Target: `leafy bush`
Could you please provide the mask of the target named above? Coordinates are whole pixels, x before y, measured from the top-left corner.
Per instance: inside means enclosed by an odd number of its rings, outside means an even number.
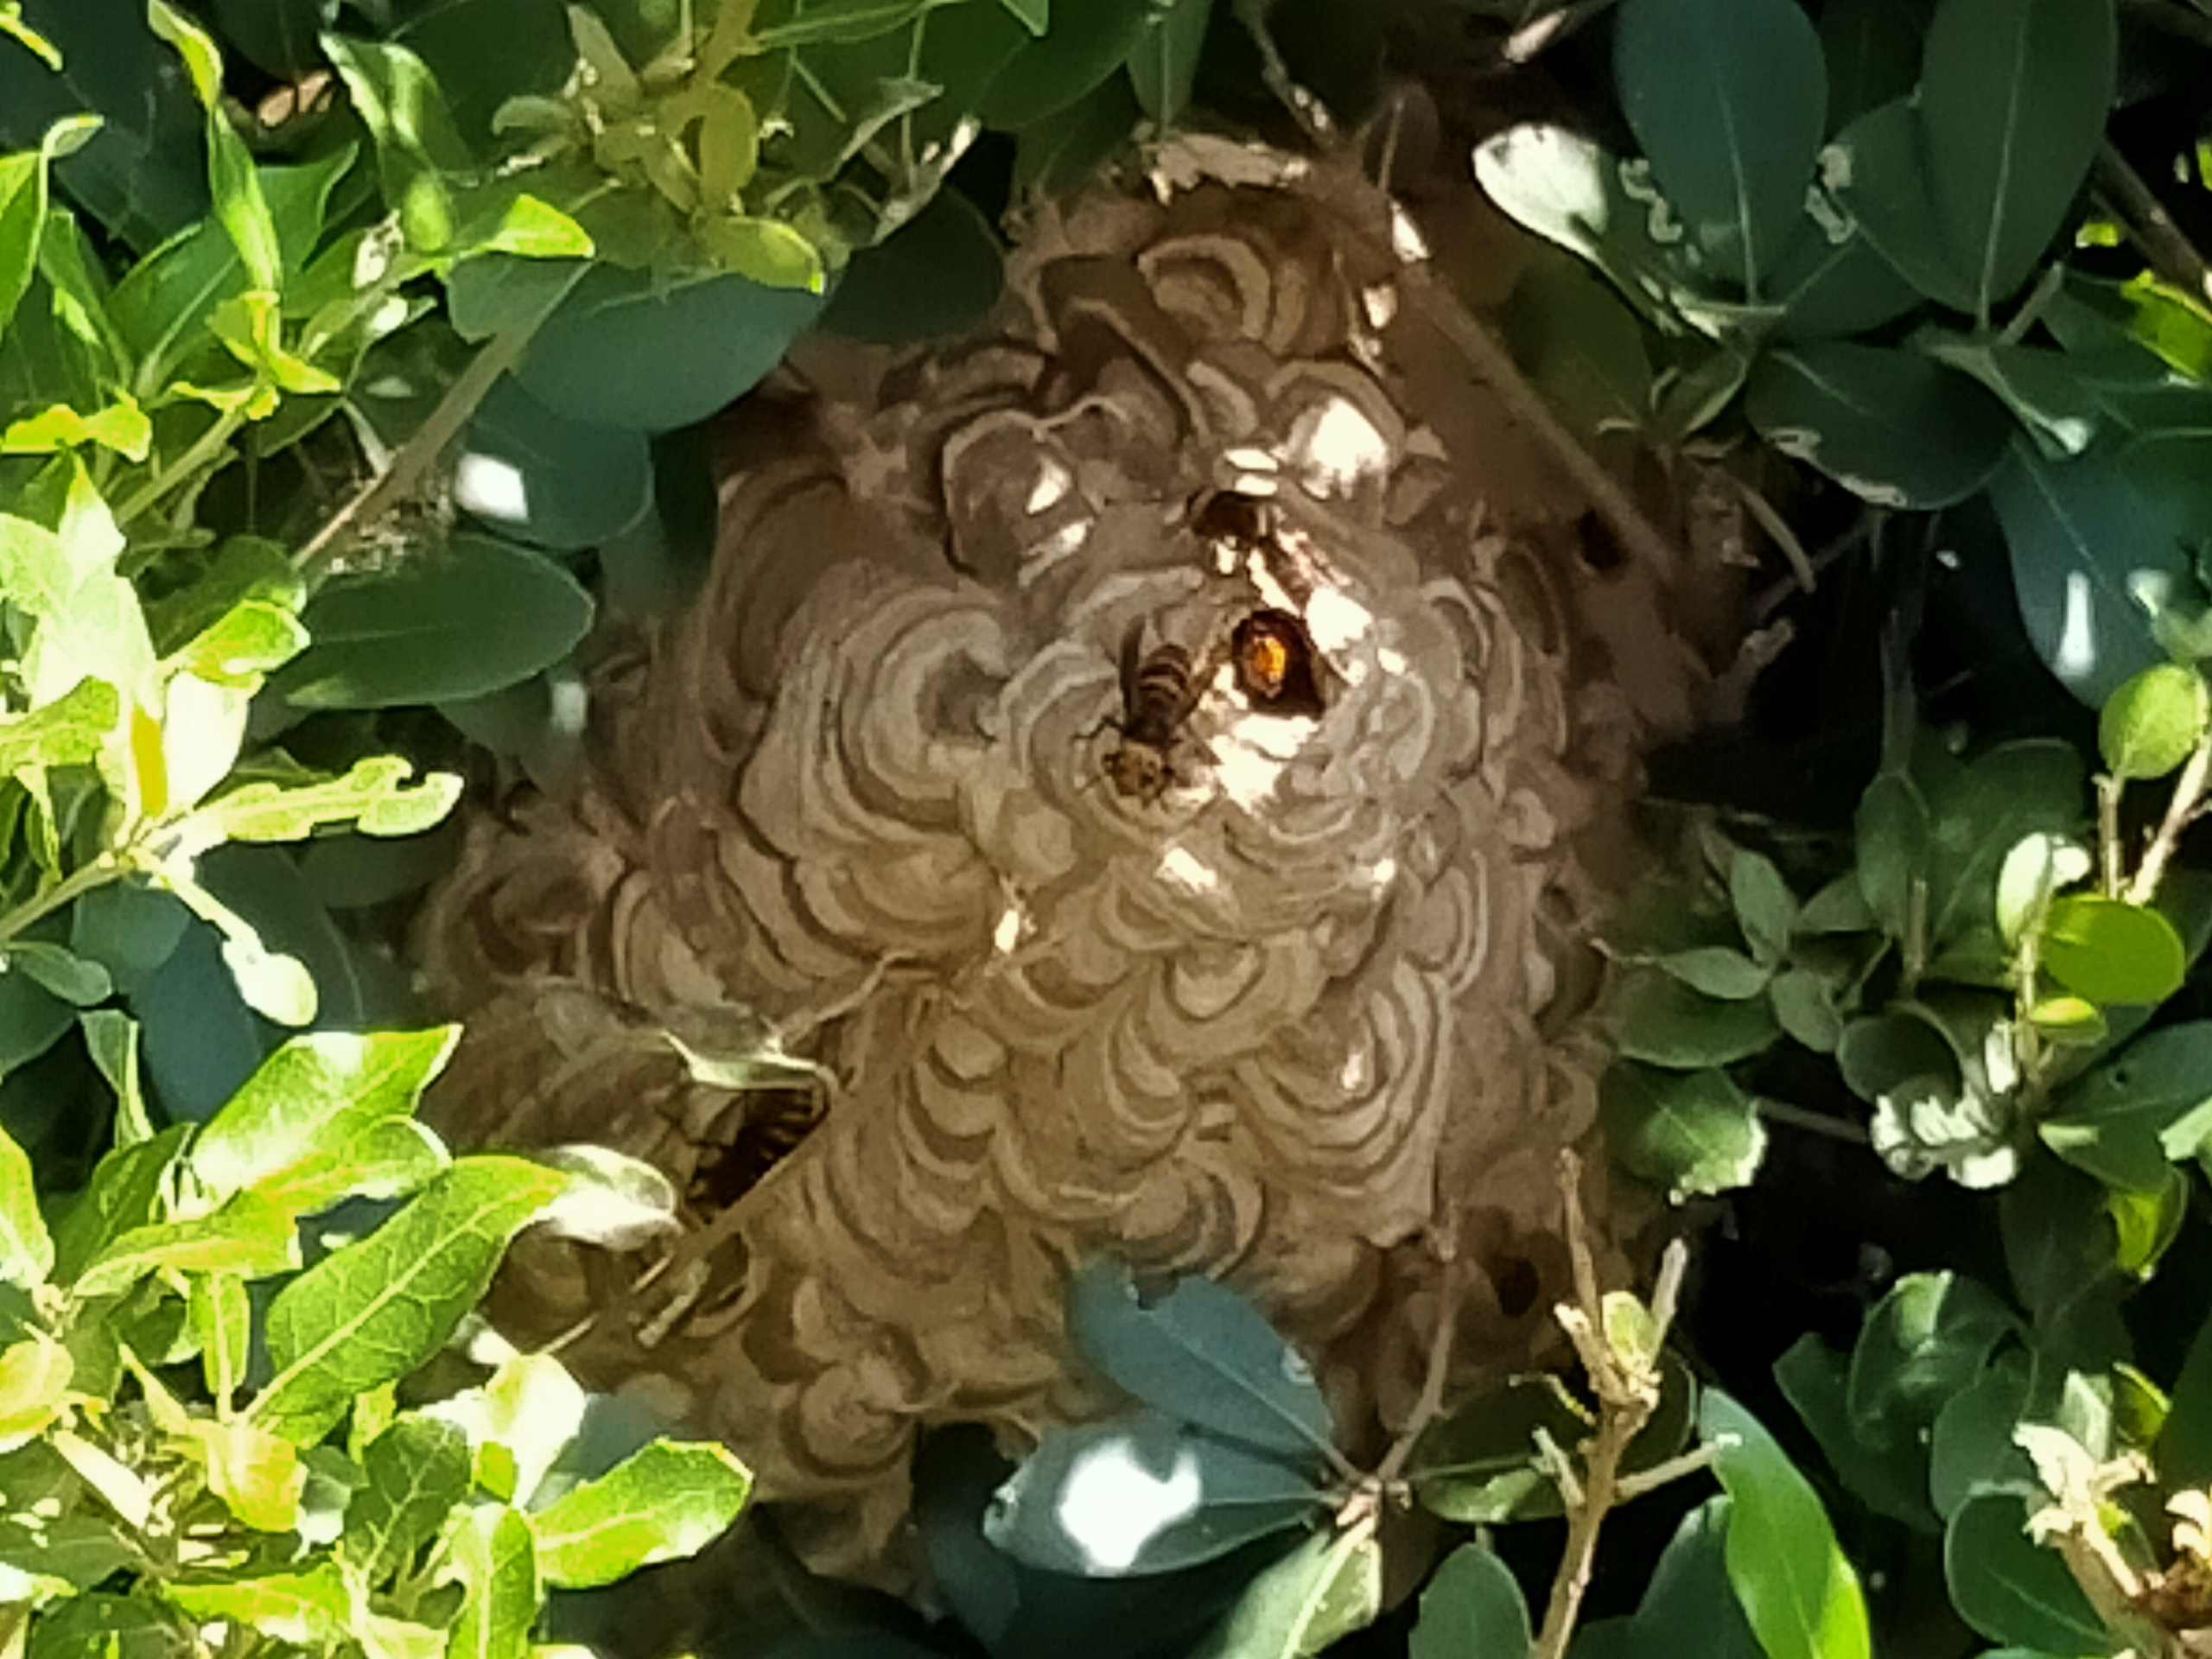
[[[480,1386],[402,1408],[400,1386],[455,1332],[512,1233],[576,1201],[584,1177],[504,1158],[450,1160],[408,1114],[451,1033],[416,1033],[389,910],[437,872],[471,743],[547,779],[572,763],[583,691],[574,656],[598,616],[677,603],[707,543],[712,488],[686,429],[757,383],[811,327],[889,341],[961,333],[997,298],[999,196],[1074,186],[1141,123],[1257,114],[1290,75],[1349,100],[1382,53],[1378,10],[1350,3],[673,0],[3,0],[0,16],[0,1651],[525,1653],[545,1594],[697,1548],[743,1501],[744,1478],[719,1450],[653,1442],[602,1468],[570,1443],[590,1404],[546,1357],[505,1355]],[[1526,1379],[1426,1417],[1372,1469],[1333,1445],[1310,1376],[1236,1297],[1196,1283],[1147,1301],[1104,1267],[1076,1281],[1072,1326],[1134,1414],[1051,1437],[1019,1470],[957,1434],[925,1468],[916,1520],[959,1634],[838,1615],[814,1651],[1127,1652],[1296,1655],[1381,1619],[1421,1655],[1711,1653],[1845,1659],[1913,1637],[1931,1652],[2176,1653],[2208,1612],[2212,1339],[2200,1249],[2212,1047],[2199,972],[2212,906],[2190,836],[2209,786],[2212,289],[2170,206],[2204,197],[2211,11],[2199,0],[1456,1],[1502,63],[1554,50],[1587,119],[1506,128],[1473,156],[1492,199],[1573,257],[1529,265],[1497,326],[1567,432],[1598,454],[1720,477],[1806,590],[1847,559],[1880,586],[1859,651],[1883,693],[1878,759],[1841,823],[1791,824],[1726,808],[1681,815],[1680,857],[1617,925],[1605,1123],[1620,1163],[1682,1204],[1752,1205],[1812,1134],[1850,1148],[1853,1190],[1927,1217],[1942,1249],[1877,1279],[1847,1328],[1804,1314],[1747,1363],[1743,1308],[1586,1287],[1569,1310],[1588,1397]],[[1906,523],[1974,579],[1976,639],[1936,641],[1981,676],[2017,645],[2099,719],[2095,768],[2061,715],[1958,726],[1908,648],[1923,591]],[[1581,1592],[1601,1522],[1628,1497],[1663,1516],[1648,1586]],[[2121,111],[2162,99],[2190,129],[2139,177]],[[1431,1573],[1404,1506],[1458,1532]],[[1521,1523],[1566,1516],[1563,1560]]]

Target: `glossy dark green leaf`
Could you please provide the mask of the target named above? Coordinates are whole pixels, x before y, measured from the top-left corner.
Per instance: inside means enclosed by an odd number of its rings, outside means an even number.
[[[1038,1447],[1000,1490],[984,1522],[984,1535],[994,1545],[1033,1567],[1097,1579],[1172,1572],[1211,1560],[1269,1534],[1299,1525],[1318,1515],[1326,1493],[1315,1476],[1236,1443],[1192,1428],[1147,1409],[1107,1421],[1047,1429]]]
[[[0,52],[0,149],[31,150],[54,121],[86,111],[101,117],[102,128],[84,149],[60,163],[54,171],[60,188],[112,233],[142,253],[209,212],[203,119],[181,60],[151,32],[143,0],[28,0],[22,17],[62,54],[65,68],[58,74],[10,41]]]
[[[509,537],[532,545],[563,551],[587,550],[622,532],[651,505],[652,481],[649,448],[644,435],[632,430],[580,423],[553,414],[504,378],[485,398],[462,441],[453,485],[456,504]]]
[[[2026,279],[2060,230],[2101,137],[2115,91],[2117,32],[2113,0],[1940,0],[1927,39],[1918,99],[1930,187],[1955,265],[1968,280],[1974,314],[1983,321]]]
[[[1842,1554],[1819,1497],[1763,1426],[1726,1395],[1710,1389],[1704,1395],[1700,1415],[1706,1437],[1715,1447],[1713,1470],[1732,1501],[1725,1546],[1728,1574],[1746,1618],[1770,1659],[1871,1659],[1872,1643],[1866,1610],[1855,1571]]]
[[[1723,1495],[1708,1499],[1684,1518],[1662,1554],[1628,1630],[1616,1659],[1762,1659],[1763,1651],[1729,1580],[1725,1548],[1732,1503]],[[1571,1650],[1573,1659],[1586,1659],[1580,1638]]]
[[[2171,1405],[2152,1449],[2161,1480],[2177,1489],[2212,1480],[2212,1317],[2199,1323],[2171,1393]]]
[[[1886,770],[1874,779],[1862,798],[1855,817],[1855,861],[1858,880],[1869,910],[1884,931],[1893,938],[1903,938],[1911,923],[1913,884],[1921,875],[1928,852],[1930,830],[1929,806],[1918,786],[1904,772]]]
[[[267,1329],[273,1378],[252,1407],[254,1420],[304,1444],[318,1440],[359,1394],[405,1375],[434,1351],[481,1294],[510,1238],[567,1185],[566,1177],[510,1157],[480,1157],[459,1161],[373,1232],[323,1258],[286,1286],[270,1307]]]
[[[2187,1127],[2212,1099],[2212,1022],[2191,1021],[2161,1028],[2135,1040],[2111,1058],[2059,1091],[2038,1128],[2044,1142],[2068,1161],[2113,1185],[2152,1192],[2163,1183],[2171,1158],[2191,1156],[2202,1137]]]
[[[1826,126],[1827,83],[1820,45],[1810,22],[1794,0],[1624,0],[1615,27],[1615,77],[1624,112],[1652,164],[1662,191],[1716,268],[1755,302],[1770,284],[1784,242],[1795,232]]]
[[[1974,288],[1956,265],[1936,211],[1927,172],[1923,134],[1916,104],[1904,98],[1869,110],[1850,123],[1836,137],[1834,190],[1875,251],[1920,294],[1955,310],[1972,311]]]
[[[1948,1520],[1981,1485],[2031,1484],[2035,1478],[2031,1464],[2012,1440],[2013,1429],[2025,1414],[2029,1395],[2029,1368],[2024,1357],[2016,1353],[2002,1357],[1942,1404],[1935,1417],[1928,1447],[1929,1496],[1939,1515]]]
[[[1295,1463],[1310,1461],[1331,1445],[1332,1424],[1325,1400],[1303,1361],[1250,1303],[1226,1287],[1197,1276],[1180,1281],[1165,1296],[1142,1300],[1126,1267],[1103,1257],[1084,1266],[1070,1281],[1069,1330],[1080,1351],[1113,1382],[1142,1403],[1181,1421]]]
[[[75,1013],[69,1003],[58,997],[28,975],[0,974],[0,1077],[22,1067],[46,1052],[75,1021]]]
[[[2112,1651],[2114,1645],[2057,1550],[2031,1540],[2026,1531],[2028,1508],[2019,1494],[1990,1491],[1971,1497],[1953,1512],[1945,1529],[1944,1568],[1952,1605],[1967,1624],[1987,1639],[2051,1654],[2100,1654]]]
[[[1773,302],[1784,310],[1774,336],[1782,340],[1808,340],[1866,334],[1907,314],[1922,302],[1923,294],[1878,251],[1862,227],[1849,220],[1839,231],[1808,219],[1793,240],[1786,244],[1773,281]]]
[[[768,288],[739,276],[715,276],[662,281],[644,273],[595,265],[575,285],[532,339],[515,376],[524,389],[553,411],[582,421],[658,433],[704,419],[751,389],[776,365],[791,342],[816,320],[823,297],[798,289]]]
[[[997,302],[1003,288],[1004,250],[998,235],[974,203],[957,189],[940,190],[914,219],[883,242],[855,254],[822,317],[823,328],[869,341],[898,344],[963,335],[977,327]]]
[[[1147,32],[1154,11],[1141,0],[1098,0],[1095,4],[1057,10],[1046,34],[1023,47],[993,83],[978,111],[988,126],[1007,130],[1028,128],[1069,109],[1122,68]]]
[[[1407,1643],[1410,1659],[1463,1659],[1478,1654],[1487,1659],[1523,1659],[1532,1642],[1529,1608],[1513,1573],[1488,1546],[1479,1541],[1460,1546],[1438,1567],[1421,1594],[1419,1616]]]
[[[2069,894],[2054,899],[2046,913],[2041,948],[2041,963],[2061,984],[2093,1002],[2106,1004],[2156,1004],[2179,989],[2186,969],[2185,948],[2171,924],[2157,910],[2095,894]]]
[[[1921,1438],[1947,1401],[1980,1375],[1996,1345],[2018,1329],[2018,1319],[1996,1294],[1971,1279],[1948,1271],[1908,1274],[1896,1282],[1868,1314],[1852,1357],[1846,1402],[1857,1433],[1869,1439]]]
[[[1925,1534],[1936,1531],[1936,1518],[1929,1503],[1927,1451],[1913,1439],[1866,1439],[1853,1421],[1847,1407],[1849,1359],[1809,1332],[1792,1344],[1773,1365],[1773,1376],[1783,1395],[1815,1440],[1845,1491],[1870,1510]]]
[[[1727,1065],[1764,1051],[1781,1035],[1770,1010],[1762,1000],[1726,1001],[1705,995],[1656,968],[1632,967],[1621,973],[1610,1001],[1620,1054],[1661,1066],[1693,1070]]]
[[[265,73],[283,79],[296,79],[322,64],[317,36],[336,16],[339,0],[212,0],[211,13],[226,44]]]
[[[1819,33],[1828,74],[1831,125],[1840,127],[1867,111],[1910,93],[1919,78],[1924,33],[1934,10],[1934,0],[1831,0],[1819,10]]]
[[[1609,1067],[1600,1085],[1600,1115],[1609,1145],[1625,1169],[1664,1188],[1675,1201],[1748,1185],[1764,1157],[1768,1135],[1753,1101],[1722,1071],[1713,1068],[1675,1073],[1622,1060]],[[1764,1009],[1764,1003],[1716,1005]]]
[[[1931,754],[1915,764],[1924,778],[1932,830],[1925,868],[1929,888],[1926,918],[1929,940],[1937,948],[1994,930],[1998,884],[2005,859],[2022,839],[2033,833],[2068,837],[2079,830],[2087,805],[2085,770],[2078,752],[2063,741],[2033,739],[1998,745],[1964,766],[1935,766]]]
[[[436,78],[459,130],[472,144],[489,147],[494,118],[500,105],[513,96],[556,93],[575,65],[577,56],[562,0],[396,0],[391,38],[418,55]]]
[[[1190,105],[1200,58],[1214,8],[1214,0],[1172,0],[1137,41],[1128,58],[1128,72],[1141,105],[1148,119],[1164,128],[1178,124]]]
[[[453,267],[445,276],[452,330],[463,340],[476,344],[502,332],[536,327],[558,308],[575,287],[594,268],[588,261],[531,258],[494,253],[471,259]]]
[[[289,702],[303,708],[377,708],[480,696],[527,677],[567,654],[588,632],[593,615],[590,597],[568,573],[537,553],[485,536],[462,533],[436,552],[416,555],[389,574],[333,582],[318,594],[303,617],[314,643],[276,682]]]
[[[1193,1659],[1306,1659],[1373,1623],[1380,1611],[1382,1589],[1382,1552],[1372,1528],[1341,1531],[1320,1530],[1254,1580],[1222,1625]]]
[[[1752,369],[1745,391],[1745,413],[1763,437],[1876,505],[1925,509],[1954,505],[1983,486],[2004,460],[2011,423],[2001,404],[1969,379],[1916,353],[1838,340],[1815,341],[1763,354]]]
[[[1651,964],[1706,995],[1726,1000],[1738,1000],[1758,996],[1767,990],[1773,971],[1738,950],[1720,947],[1698,947],[1652,958]]]

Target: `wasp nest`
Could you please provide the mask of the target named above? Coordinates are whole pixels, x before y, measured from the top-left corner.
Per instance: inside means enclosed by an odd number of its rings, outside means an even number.
[[[1372,186],[1267,151],[1186,143],[1155,158],[1147,194],[1103,197],[1038,226],[1015,264],[1002,325],[963,345],[887,362],[804,357],[732,424],[718,557],[696,604],[596,671],[593,760],[576,791],[482,818],[430,919],[430,963],[470,1026],[435,1116],[466,1143],[604,1142],[658,1163],[683,1196],[689,1239],[657,1270],[564,1245],[524,1253],[505,1288],[505,1315],[537,1339],[585,1321],[563,1353],[591,1381],[629,1385],[741,1450],[770,1497],[807,1503],[816,1563],[850,1568],[878,1558],[904,1512],[911,1446],[930,1422],[986,1420],[1012,1440],[1087,1402],[1064,1342],[1061,1287],[1071,1263],[1111,1251],[1145,1274],[1224,1276],[1306,1345],[1358,1424],[1387,1425],[1407,1411],[1435,1309],[1437,1240],[1457,1240],[1464,1367],[1525,1364],[1564,1283],[1554,1160],[1592,1126],[1592,1059],[1560,1037],[1596,906],[1589,832],[1618,822],[1633,763],[1622,695],[1580,654],[1571,512],[1539,458],[1408,298],[1426,276],[1417,233]]]

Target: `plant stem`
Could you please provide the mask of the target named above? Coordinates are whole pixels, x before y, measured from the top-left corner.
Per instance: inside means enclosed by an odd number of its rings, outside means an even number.
[[[2100,773],[2094,780],[2097,800],[2101,888],[2107,898],[2120,898],[2122,885],[2121,849],[2118,810],[2124,782],[2115,776]]]
[[[393,457],[391,466],[359,490],[295,556],[295,565],[304,574],[310,574],[338,548],[354,541],[381,512],[410,495],[453,442],[497,380],[519,360],[539,322],[536,321],[496,334],[476,355],[423,423]]]
[[[216,459],[247,420],[239,407],[221,412],[209,428],[179,459],[150,478],[114,511],[118,526],[127,527],[152,509],[181,480],[188,479]]]
[[[1757,1116],[1769,1121],[1854,1144],[1866,1145],[1869,1138],[1866,1130],[1859,1124],[1838,1117],[1796,1107],[1762,1096],[1757,1103]]]
[[[2149,904],[2154,896],[2166,868],[2177,851],[2180,836],[2195,817],[2212,778],[2212,736],[2206,737],[2189,756],[2154,838],[2124,894],[2128,903],[2139,906]]]
[[[1605,1516],[1620,1497],[1618,1465],[1643,1421],[1608,1409],[1594,1439],[1586,1444],[1582,1479],[1582,1500],[1572,1514],[1565,1556],[1555,1576],[1541,1634],[1531,1650],[1531,1659],[1561,1659],[1573,1630],[1592,1573],[1599,1535]]]
[[[2212,265],[2183,231],[2152,189],[2109,140],[2101,145],[2094,158],[2093,175],[2098,189],[2123,225],[2139,251],[2158,275],[2201,302],[2212,299]],[[2212,19],[2194,19],[2210,34]]]
[[[10,944],[25,931],[85,894],[124,875],[127,866],[113,852],[104,853],[59,882],[0,916],[0,950]]]

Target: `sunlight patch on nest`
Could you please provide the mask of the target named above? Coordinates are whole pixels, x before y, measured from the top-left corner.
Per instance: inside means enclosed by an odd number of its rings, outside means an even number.
[[[1160,879],[1193,895],[1211,892],[1219,885],[1219,874],[1185,847],[1175,845],[1167,849],[1160,860],[1157,873]]]

